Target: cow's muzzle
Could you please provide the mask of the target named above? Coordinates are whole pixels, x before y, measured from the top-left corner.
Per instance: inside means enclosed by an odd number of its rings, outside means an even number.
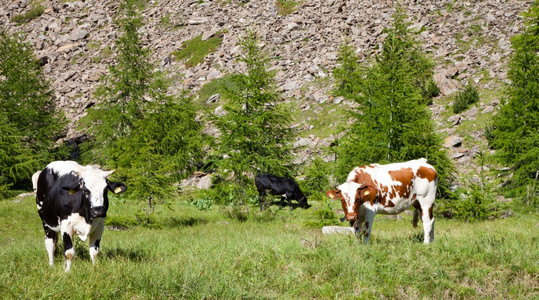
[[[350,221],[355,221],[357,218],[357,214],[355,213],[349,213],[345,214],[345,220]]]
[[[106,216],[106,210],[104,206],[100,206],[96,207],[92,207],[90,210],[90,218],[101,218]]]

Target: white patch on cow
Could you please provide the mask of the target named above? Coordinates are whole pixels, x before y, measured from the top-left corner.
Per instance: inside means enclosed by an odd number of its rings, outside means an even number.
[[[71,236],[74,232],[82,241],[85,241],[90,233],[91,229],[91,225],[86,222],[85,218],[81,216],[77,213],[73,213],[66,219],[61,222],[61,228],[66,230],[61,231],[68,232]]]
[[[98,168],[99,167],[94,165],[90,165],[83,168],[85,169],[77,174],[84,180],[85,186],[90,192],[91,197],[90,202],[92,207],[98,207],[104,205],[104,198],[105,188],[107,188],[107,184],[106,179],[113,171],[104,171]]]
[[[340,190],[343,197],[347,205],[346,204],[347,212],[345,213],[355,213],[353,208],[355,203],[357,191],[361,186],[362,185],[355,182],[349,181],[338,186],[339,191]]]
[[[98,254],[98,248],[96,247],[90,247],[89,252],[91,260],[93,265],[95,265],[95,259]]]
[[[64,252],[66,259],[66,265],[65,272],[67,272],[69,271],[71,266],[71,262],[75,254],[75,252],[74,248],[70,248]]]
[[[52,230],[56,232],[60,232],[61,228],[60,229],[60,224],[61,222],[59,221],[57,226],[53,227],[47,224],[44,224],[44,226],[45,226]]]
[[[59,176],[63,176],[71,173],[75,170],[77,170],[82,167],[81,165],[74,161],[55,161],[46,166]]]
[[[38,212],[39,211],[41,211],[42,207],[42,202],[36,204]]]
[[[48,254],[49,260],[49,265],[52,266],[53,266],[54,262],[54,251],[55,245],[54,240],[50,238],[46,238],[45,241],[45,246]]]
[[[37,188],[37,184],[39,176],[41,173],[41,171],[38,171],[32,175],[32,182],[33,188],[33,192],[36,193]]]

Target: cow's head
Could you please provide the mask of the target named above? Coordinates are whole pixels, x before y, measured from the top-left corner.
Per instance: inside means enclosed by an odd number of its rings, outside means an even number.
[[[349,221],[354,221],[357,219],[359,212],[359,206],[366,202],[374,203],[377,193],[375,187],[368,185],[364,184],[360,184],[350,181],[340,185],[336,190],[328,190],[326,193],[327,196],[332,199],[336,199],[340,200],[345,214],[345,219]]]
[[[97,218],[104,218],[108,209],[108,200],[107,193],[109,189],[115,194],[119,194],[125,192],[127,188],[126,185],[120,182],[113,182],[108,180],[107,177],[115,171],[102,171],[99,166],[95,165],[79,166],[72,172],[79,177],[79,181],[78,185],[70,187],[64,187],[71,195],[80,191],[82,195],[82,203],[89,203],[89,215],[90,219]]]
[[[298,200],[298,202],[302,208],[307,209],[312,205],[309,205],[307,200],[309,199],[306,196],[302,195]]]

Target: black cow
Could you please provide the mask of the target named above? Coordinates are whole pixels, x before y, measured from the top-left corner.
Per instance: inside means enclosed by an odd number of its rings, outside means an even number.
[[[259,195],[259,203],[261,211],[264,209],[264,203],[263,198],[268,190],[270,195],[281,195],[281,204],[283,203],[285,196],[291,210],[292,208],[292,199],[297,200],[300,206],[305,209],[309,207],[306,196],[304,196],[297,183],[294,179],[285,178],[272,175],[262,174],[258,174],[255,179],[255,184],[257,188]]]
[[[58,231],[62,235],[66,263],[65,272],[69,271],[72,259],[75,253],[73,246],[73,234],[76,233],[83,242],[89,237],[90,247],[89,252],[93,264],[98,253],[100,241],[104,227],[104,220],[109,205],[107,195],[108,189],[116,194],[123,193],[127,188],[125,184],[118,182],[111,182],[106,178],[115,171],[103,171],[96,165],[82,166],[73,161],[56,161],[49,164],[40,174],[37,182],[36,201],[38,212],[42,221],[45,232],[45,245],[48,253],[50,266],[53,266],[53,258],[58,238]]]

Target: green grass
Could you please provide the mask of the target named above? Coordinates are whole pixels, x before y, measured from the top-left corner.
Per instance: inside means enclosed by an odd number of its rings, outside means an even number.
[[[220,105],[225,102],[226,93],[227,89],[233,90],[237,90],[237,84],[233,80],[233,75],[226,75],[226,76],[212,80],[203,86],[198,93],[198,100],[201,105],[206,106],[206,102],[212,95],[217,94],[221,94],[221,100],[218,104],[214,105],[208,105],[213,106]]]
[[[294,1],[277,0],[275,3],[276,8],[279,15],[286,15],[294,13],[296,10],[296,6],[300,4],[302,2]]]
[[[537,299],[539,295],[539,275],[538,220],[536,214],[478,223],[465,223],[449,220],[437,220],[435,242],[426,246],[421,243],[421,230],[412,228],[408,214],[399,220],[378,216],[375,222],[370,245],[360,244],[354,237],[337,235],[321,236],[319,228],[308,227],[303,224],[321,204],[317,203],[309,210],[272,209],[275,217],[271,220],[257,218],[257,208],[251,207],[253,217],[244,223],[224,218],[217,207],[204,213],[182,202],[171,205],[172,210],[162,207],[158,217],[163,226],[159,229],[137,226],[121,231],[105,230],[96,267],[91,267],[87,244],[76,240],[76,254],[69,274],[63,272],[63,256],[57,255],[54,267],[48,267],[43,232],[33,198],[0,200],[0,287],[2,298],[95,298],[142,299],[185,298],[268,298],[291,299],[333,298],[355,299],[370,298],[418,298]],[[138,206],[118,203],[111,199],[110,218],[130,217]]]
[[[11,20],[12,21],[20,25],[24,23],[26,23],[36,18],[37,18],[43,14],[45,9],[40,3],[32,3],[32,6],[30,10],[23,14],[13,16]]]
[[[222,34],[217,33],[215,36],[205,41],[202,40],[202,34],[188,41],[184,41],[182,44],[183,48],[179,50],[172,53],[176,59],[181,60],[187,59],[185,66],[189,68],[197,65],[202,62],[207,55],[212,52],[221,45],[222,41],[222,37],[218,37]]]

